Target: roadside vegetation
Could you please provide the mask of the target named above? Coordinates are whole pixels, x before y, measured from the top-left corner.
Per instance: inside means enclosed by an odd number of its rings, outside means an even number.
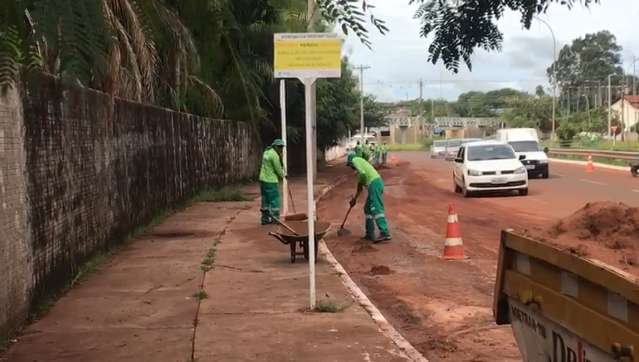
[[[388,145],[388,147],[389,151],[393,152],[412,151],[420,151],[426,149],[426,147],[430,147],[425,145],[425,143],[419,143],[417,144],[398,144]]]
[[[321,300],[319,301],[318,301],[314,310],[315,312],[320,313],[337,313],[341,312],[347,308],[347,306],[341,305],[329,300]]]
[[[225,186],[221,188],[206,188],[196,193],[194,197],[191,200],[192,203],[199,202],[232,202],[251,201],[254,199],[246,194],[237,186]]]

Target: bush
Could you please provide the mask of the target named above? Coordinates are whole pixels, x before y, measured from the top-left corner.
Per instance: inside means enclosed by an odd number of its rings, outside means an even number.
[[[563,141],[572,141],[577,133],[577,131],[574,126],[568,123],[561,125],[556,131],[559,138]]]

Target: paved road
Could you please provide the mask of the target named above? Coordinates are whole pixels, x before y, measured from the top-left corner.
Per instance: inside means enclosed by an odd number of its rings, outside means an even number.
[[[559,217],[564,217],[572,213],[589,201],[608,201],[623,202],[631,206],[639,207],[639,178],[632,178],[629,172],[597,168],[593,174],[586,173],[583,166],[556,162],[551,162],[551,179],[532,179],[530,183],[530,192],[528,197],[508,197],[491,195],[477,198],[488,205],[495,204],[500,204],[528,211],[537,210],[538,216]],[[410,167],[441,188],[448,191],[452,190],[452,162],[428,159],[424,153],[402,153],[396,155],[399,159],[412,162]],[[451,201],[462,197],[454,194],[450,191]]]
[[[424,152],[393,154],[401,161],[398,166],[381,172],[386,186],[385,197],[386,211],[394,238],[392,242],[373,246],[359,239],[364,219],[360,209],[354,212],[347,226],[355,233],[352,237],[329,236],[327,242],[338,259],[384,314],[430,361],[521,361],[509,326],[496,326],[491,313],[500,231],[507,228],[521,230],[547,227],[557,219],[570,215],[588,202],[610,200],[639,206],[639,179],[633,179],[629,173],[600,169],[588,175],[582,166],[551,163],[551,179],[532,180],[529,195],[525,197],[502,195],[465,198],[453,192],[451,163],[441,160],[430,160]],[[465,250],[470,259],[462,262],[446,262],[441,259],[448,207],[452,202],[460,215]],[[319,205],[321,218],[340,223],[347,200],[354,190],[354,183],[336,189],[327,200]]]

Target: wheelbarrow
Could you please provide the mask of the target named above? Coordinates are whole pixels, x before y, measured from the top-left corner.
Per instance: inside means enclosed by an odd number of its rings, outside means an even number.
[[[307,227],[307,221],[292,221],[287,223],[291,228],[297,231],[298,235],[295,235],[288,230],[282,227],[276,232],[269,232],[269,234],[284,244],[289,246],[290,252],[291,263],[295,263],[297,256],[302,256],[307,260],[309,260],[309,245]],[[315,224],[315,262],[317,262],[318,243],[326,234],[330,228],[330,223],[326,222],[318,221]]]

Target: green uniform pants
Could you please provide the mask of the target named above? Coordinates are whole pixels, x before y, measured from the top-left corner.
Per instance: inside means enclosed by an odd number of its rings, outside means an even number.
[[[271,215],[279,219],[280,215],[280,204],[279,183],[274,183],[260,182],[261,198],[261,209],[269,211]],[[262,212],[261,219],[261,224],[264,225],[273,223],[273,221],[267,212]]]
[[[377,177],[368,187],[368,194],[364,210],[366,218],[366,238],[370,240],[375,240],[375,224],[377,224],[382,236],[390,236],[384,210],[384,204],[383,199],[384,185],[382,179]]]

